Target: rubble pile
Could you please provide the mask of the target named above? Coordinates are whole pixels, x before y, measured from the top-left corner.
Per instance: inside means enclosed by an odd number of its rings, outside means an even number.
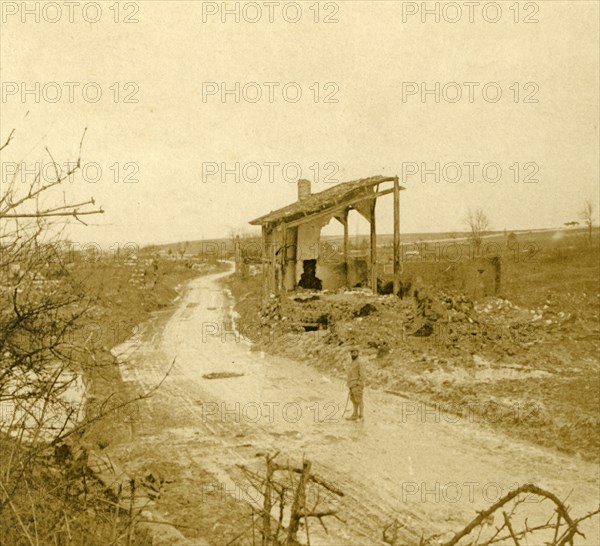
[[[474,308],[474,303],[465,296],[461,295],[455,295],[445,292],[440,292],[438,296],[441,305],[444,310],[444,317],[447,322],[461,322],[467,320],[472,320],[471,318]]]
[[[478,304],[475,307],[476,312],[484,319],[493,323],[509,324],[512,325],[539,321],[543,315],[543,311],[530,310],[520,307],[507,300],[499,298],[494,298]]]
[[[357,345],[369,356],[380,359],[387,357],[418,360],[424,355],[433,360],[461,357],[470,361],[475,354],[486,355],[494,359],[512,357],[546,341],[558,342],[555,333],[562,328],[564,336],[573,333],[569,325],[574,319],[573,313],[565,310],[564,304],[550,294],[540,308],[528,309],[503,298],[492,297],[476,302],[463,294],[446,290],[435,290],[423,286],[415,290],[411,298],[401,299],[392,295],[375,295],[368,289],[328,291],[300,291],[280,299],[273,297],[267,302],[262,314],[263,323],[287,325],[288,331],[321,331],[318,340],[294,341],[295,350],[306,351],[303,355],[318,355],[319,359],[337,362],[337,356],[323,353],[330,350],[342,352],[350,345]]]
[[[514,300],[496,296],[476,300],[448,288],[438,289],[415,282],[411,295],[402,299],[393,295],[376,295],[367,289],[328,291],[301,290],[283,297],[279,306],[270,301],[266,316],[274,320],[268,326],[278,333],[264,341],[264,350],[307,363],[328,374],[344,378],[351,346],[357,346],[365,360],[369,388],[380,388],[391,394],[417,396],[423,400],[473,409],[475,417],[487,425],[486,407],[502,408],[499,422],[494,425],[544,445],[556,446],[569,452],[581,449],[589,453],[597,452],[598,435],[588,432],[598,429],[597,404],[597,374],[590,376],[589,370],[597,370],[597,360],[590,355],[600,347],[600,295],[585,289],[566,291],[533,293],[524,285],[521,293],[515,290]],[[292,325],[316,323],[323,317],[328,317],[315,331]],[[514,407],[526,408],[518,421],[514,419]]]
[[[395,306],[398,299],[393,296],[373,296],[370,291],[355,291],[323,292],[304,292],[281,300],[280,320],[307,324],[314,323],[328,327],[336,323],[366,317],[377,313],[381,309]]]
[[[520,307],[507,300],[497,299],[491,299],[476,306],[476,311],[487,321],[493,324],[503,324],[515,329],[519,329],[523,332],[528,330],[542,336],[546,333],[556,333],[560,331],[567,333],[576,320],[576,313],[566,310],[564,305],[549,295],[542,306],[531,309]]]
[[[272,295],[267,301],[263,303],[263,306],[260,317],[262,325],[272,322],[281,320],[281,303],[280,299]]]

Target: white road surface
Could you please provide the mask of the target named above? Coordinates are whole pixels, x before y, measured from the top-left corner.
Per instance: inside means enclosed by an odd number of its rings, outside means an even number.
[[[157,457],[189,465],[191,475],[196,465],[215,473],[231,493],[254,499],[235,464],[259,465],[255,454],[280,451],[282,460],[301,461],[302,454],[313,461],[313,469],[346,493],[344,497],[334,502],[344,523],[328,520],[329,535],[324,533],[316,522],[311,527],[311,544],[354,545],[381,544],[383,526],[396,517],[403,527],[399,536],[418,543],[418,536],[459,530],[480,511],[517,486],[532,482],[567,500],[575,517],[597,508],[599,499],[598,466],[487,431],[467,420],[459,420],[408,400],[367,389],[365,395],[366,417],[364,422],[348,422],[341,417],[348,392],[341,381],[327,377],[305,364],[277,358],[250,350],[250,345],[228,331],[233,302],[217,281],[223,273],[191,280],[168,321],[149,327],[141,342],[120,345],[122,378],[141,391],[155,386],[164,376],[175,358],[177,363],[157,393],[146,404],[141,423],[134,428],[132,441],[145,445]],[[521,508],[531,527],[552,515],[552,506],[547,502],[525,502]],[[576,544],[600,545],[597,518],[583,527],[587,538],[578,538]],[[244,374],[238,377],[206,379],[203,375],[218,372]],[[535,544],[542,544],[544,536],[539,534]]]

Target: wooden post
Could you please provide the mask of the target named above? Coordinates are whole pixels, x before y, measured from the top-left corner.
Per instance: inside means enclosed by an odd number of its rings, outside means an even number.
[[[398,177],[395,177],[394,182],[393,202],[394,210],[394,215],[393,250],[393,292],[397,295],[400,289],[400,275],[401,271],[400,266],[400,253],[401,249],[400,244],[400,196],[399,181]]]
[[[240,236],[236,235],[234,242],[235,266],[235,270],[237,274],[238,272],[243,279],[245,276],[245,271],[241,245],[240,240]]]
[[[292,276],[292,290],[295,290],[297,287],[297,283],[296,279],[297,275],[297,256],[298,234],[298,227],[289,228],[289,236],[291,239],[288,244],[290,245],[289,248],[290,254],[288,255],[289,261],[289,266],[292,271],[291,278]]]
[[[376,218],[375,214],[376,204],[376,198],[374,198],[371,203],[370,218],[370,257],[371,265],[370,282],[371,288],[374,294],[377,294],[377,249],[376,226]]]
[[[268,254],[267,239],[267,231],[265,225],[262,225],[262,247],[261,252],[262,256],[263,276],[263,292],[262,290],[263,303],[265,302],[268,296],[269,270],[269,266],[268,262],[269,260]]]
[[[310,476],[311,468],[311,462],[306,460],[303,463],[302,471],[298,483],[290,513],[290,521],[288,529],[287,544],[291,544],[296,543],[297,535],[301,519],[306,512],[306,486]]]
[[[285,224],[282,224],[282,235],[281,239],[282,243],[280,254],[281,261],[280,270],[279,293],[285,292],[285,278],[287,266],[287,228]]]
[[[343,219],[344,219],[343,225],[344,231],[343,247],[344,261],[345,266],[344,268],[346,279],[346,284],[348,284],[349,276],[349,232],[348,219],[349,211],[347,208],[344,213]]]
[[[275,230],[266,226],[263,226],[263,267],[265,268],[264,285],[264,296],[267,300],[272,293],[277,293],[277,277],[275,247],[276,243]]]
[[[263,507],[262,544],[264,546],[268,546],[272,543],[271,524],[272,496],[272,482],[275,469],[272,459],[267,456],[266,459],[267,469],[266,471],[264,497]]]

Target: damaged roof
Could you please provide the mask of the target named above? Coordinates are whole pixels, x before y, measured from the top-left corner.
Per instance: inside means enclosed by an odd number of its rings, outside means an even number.
[[[298,201],[248,222],[253,225],[278,224],[282,222],[291,222],[304,217],[309,217],[331,210],[332,212],[345,206],[350,207],[355,202],[364,199],[374,192],[374,187],[385,182],[393,182],[395,177],[387,177],[379,175],[367,178],[341,183],[321,192],[312,194],[302,201]],[[405,189],[400,186],[400,190]]]

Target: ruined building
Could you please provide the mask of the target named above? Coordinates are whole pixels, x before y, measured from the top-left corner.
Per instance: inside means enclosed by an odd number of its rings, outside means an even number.
[[[394,219],[394,247],[393,270],[395,286],[399,283],[400,267],[400,207],[399,194],[404,188],[399,185],[398,177],[375,176],[368,178],[338,184],[318,193],[311,193],[311,182],[307,180],[298,180],[298,198],[296,202],[251,221],[250,225],[260,225],[262,229],[262,255],[265,294],[276,294],[294,290],[299,287],[314,289],[334,289],[344,286],[353,286],[363,282],[376,292],[377,286],[377,238],[375,212],[377,198],[393,193]],[[368,260],[363,257],[354,259],[350,254],[348,238],[348,217],[352,210],[360,214],[370,223],[370,247]],[[321,229],[333,219],[340,222],[344,228],[343,247],[340,252],[326,256],[322,255],[320,240]]]

